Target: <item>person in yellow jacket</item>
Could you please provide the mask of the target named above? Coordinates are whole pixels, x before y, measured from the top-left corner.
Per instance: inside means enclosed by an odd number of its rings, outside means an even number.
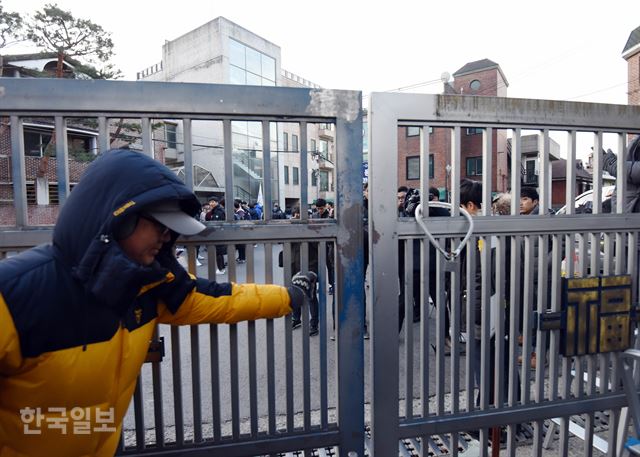
[[[180,234],[194,235],[205,227],[193,217],[201,210],[197,198],[169,169],[145,155],[127,150],[111,150],[92,163],[63,206],[54,230],[52,244],[40,246],[0,262],[0,456],[113,456],[118,443],[123,419],[128,406],[156,324],[234,323],[239,321],[284,316],[302,304],[314,285],[314,273],[296,274],[289,288],[271,285],[217,283],[191,276],[177,263],[172,247]]]

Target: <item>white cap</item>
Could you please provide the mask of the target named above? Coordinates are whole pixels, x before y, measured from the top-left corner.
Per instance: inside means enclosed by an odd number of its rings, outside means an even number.
[[[184,235],[194,235],[199,233],[205,229],[205,225],[189,215],[182,210],[177,200],[171,200],[162,202],[146,207],[144,212],[176,233]]]

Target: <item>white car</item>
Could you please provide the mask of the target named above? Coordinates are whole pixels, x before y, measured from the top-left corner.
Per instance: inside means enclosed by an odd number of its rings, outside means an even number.
[[[592,213],[593,193],[593,189],[588,191],[583,193],[576,197],[575,202],[576,213]],[[610,202],[615,190],[615,186],[605,186],[602,190],[602,197],[603,207],[606,202]],[[579,249],[576,247],[573,260],[574,266],[574,272],[580,271],[579,270]],[[567,270],[566,258],[562,260],[561,269],[561,276],[566,277]],[[566,214],[566,205],[556,212],[557,215],[561,215]],[[604,259],[604,254],[601,249],[600,254],[600,264],[601,266]],[[591,275],[589,263],[587,265],[587,276]],[[591,254],[591,249],[587,248],[587,258],[589,258]],[[574,276],[579,276],[575,272]]]
[[[588,211],[575,211],[578,212],[591,212],[591,210],[593,199],[593,188],[583,193],[576,197],[575,202],[575,209],[588,208]],[[615,191],[615,186],[604,186],[602,189],[602,202],[604,203],[610,200],[613,195]],[[566,214],[566,206],[564,206],[556,212],[557,215],[561,215]]]

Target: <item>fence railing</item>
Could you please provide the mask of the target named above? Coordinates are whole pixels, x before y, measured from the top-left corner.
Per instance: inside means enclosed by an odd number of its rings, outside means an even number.
[[[304,270],[310,268],[310,255],[316,252],[320,281],[320,336],[309,336],[310,324],[308,312],[302,312],[302,332],[292,329],[291,318],[227,325],[211,325],[180,328],[159,327],[152,362],[143,366],[130,410],[125,420],[119,453],[181,455],[187,450],[205,449],[213,455],[270,455],[293,450],[332,447],[362,455],[364,446],[362,308],[362,222],[358,216],[362,210],[360,169],[362,144],[361,96],[358,92],[237,86],[129,82],[2,79],[0,117],[6,118],[11,150],[0,153],[12,155],[11,183],[14,200],[10,213],[0,220],[0,253],[2,257],[50,240],[55,213],[45,222],[37,218],[26,197],[23,119],[36,116],[51,120],[55,126],[57,195],[62,206],[70,191],[69,160],[66,129],[69,118],[89,118],[97,120],[99,152],[107,151],[114,128],[112,119],[135,119],[142,127],[143,153],[154,154],[152,124],[170,118],[183,137],[185,184],[193,189],[194,139],[198,125],[204,133],[211,122],[222,126],[224,147],[220,152],[225,171],[224,194],[231,196],[234,191],[232,122],[247,121],[261,124],[262,181],[265,201],[272,201],[271,150],[273,125],[284,121],[298,124],[301,142],[299,155],[301,219],[297,221],[272,221],[271,205],[265,205],[263,222],[233,221],[233,204],[226,205],[227,222],[212,224],[203,234],[178,241],[187,248],[186,265],[190,271],[211,280],[288,284],[294,263]],[[329,221],[311,221],[307,214],[308,163],[307,126],[311,123],[335,123],[340,144],[337,148],[337,185],[336,218]],[[335,271],[335,321],[328,314],[328,275]],[[208,259],[207,265],[197,266],[196,245]],[[277,261],[281,250],[285,253],[282,268]],[[164,345],[164,362],[158,355]]]

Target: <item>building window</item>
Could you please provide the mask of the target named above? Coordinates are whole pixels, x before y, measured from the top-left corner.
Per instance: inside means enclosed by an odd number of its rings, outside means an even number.
[[[420,127],[414,126],[408,126],[406,129],[406,136],[408,137],[419,136],[420,134]]]
[[[284,151],[288,151],[289,150],[288,143],[288,134],[287,132],[283,132],[283,149]]]
[[[525,165],[525,184],[537,185],[536,163],[536,159],[530,159],[524,161]]]
[[[47,146],[51,140],[51,134],[31,131],[24,131],[24,148],[26,156],[42,157],[44,153]],[[55,147],[54,150],[55,153]]]
[[[466,135],[472,135],[481,134],[483,133],[483,129],[481,128],[467,128],[466,131]]]
[[[58,183],[49,183],[48,185],[49,197],[49,204],[52,205],[58,205],[59,203],[59,192]]]
[[[292,134],[292,150],[297,152],[298,150],[298,136],[294,134]]]
[[[470,157],[466,159],[466,172],[467,176],[482,176],[482,157]]]
[[[481,86],[481,82],[479,80],[475,79],[470,82],[470,87],[472,91],[476,91],[480,89]]]
[[[36,186],[34,182],[27,182],[26,185],[26,196],[27,204],[30,205],[36,205],[37,201]]]
[[[166,144],[167,148],[176,149],[177,145],[177,126],[174,124],[165,124],[166,142]]]
[[[412,156],[406,158],[406,180],[416,180],[420,179],[420,156]]]
[[[276,78],[275,59],[232,39],[229,40],[230,83],[234,84],[266,86],[275,86]]]
[[[419,136],[420,134],[420,127],[416,126],[408,126],[406,129],[406,136],[409,137]],[[429,126],[429,134],[433,134],[433,127]]]
[[[325,140],[320,140],[319,143],[319,156],[325,160],[328,160],[329,149],[328,142]]]
[[[312,170],[311,175],[311,185],[314,187],[318,186],[317,185],[318,170]]]
[[[289,184],[289,167],[285,165],[284,168],[284,182],[285,184]]]
[[[299,168],[297,167],[293,167],[293,185],[299,185]]]
[[[310,152],[316,152],[316,140],[314,139],[310,139]]]
[[[320,191],[328,192],[329,188],[329,173],[326,171],[320,171]]]
[[[407,170],[406,175],[407,175],[406,180],[415,180],[420,179],[420,156],[411,156],[406,159]],[[434,179],[434,156],[429,154],[429,179]]]

